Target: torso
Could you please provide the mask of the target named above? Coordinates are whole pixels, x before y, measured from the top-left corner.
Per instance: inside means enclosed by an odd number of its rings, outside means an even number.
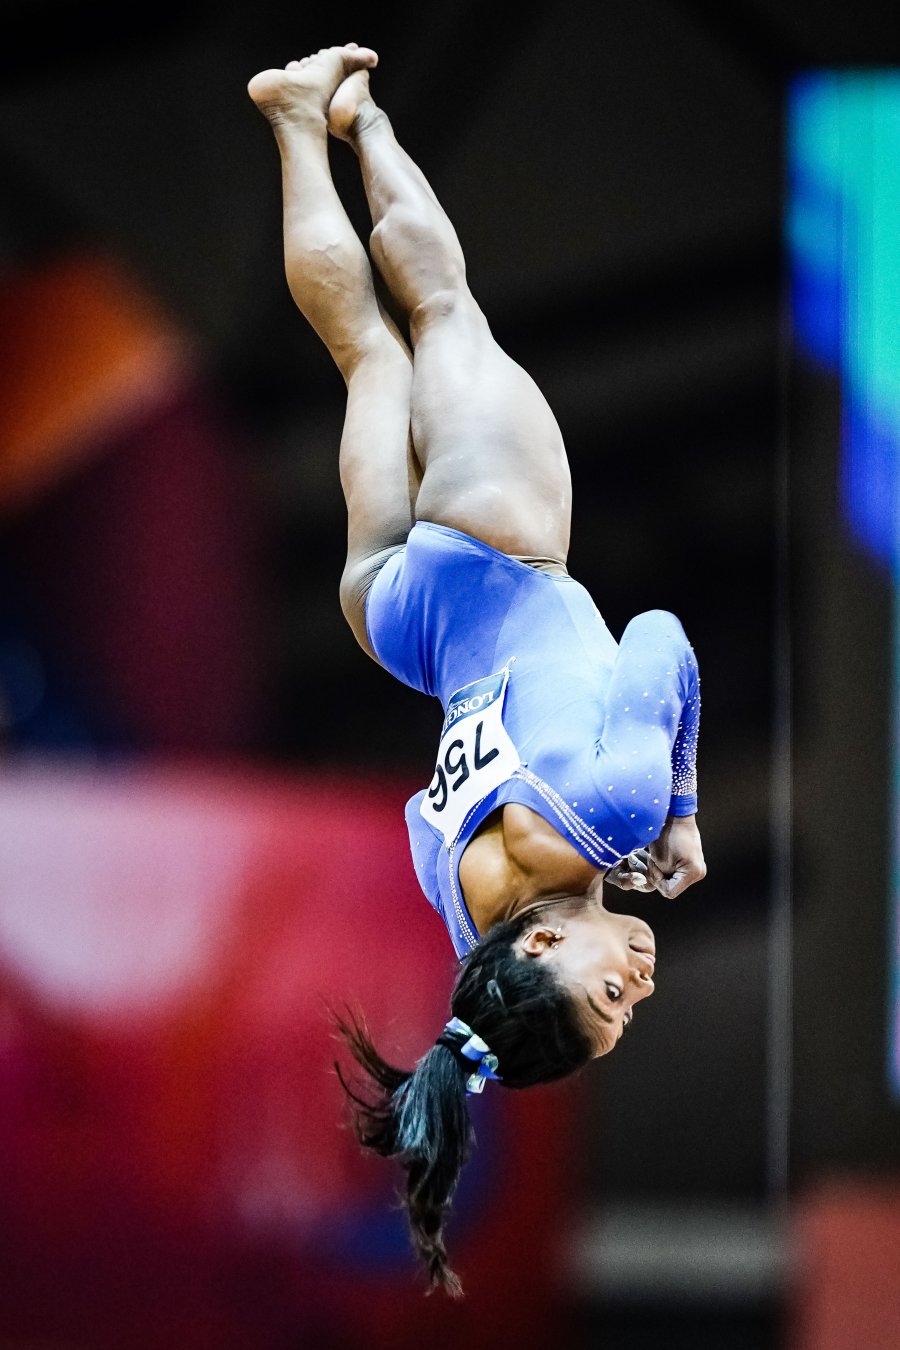
[[[438,699],[445,713],[432,782],[406,804],[413,867],[429,901],[445,921],[457,954],[463,959],[493,923],[534,900],[585,892],[633,848],[657,836],[664,822],[673,776],[671,757],[689,655],[677,621],[662,611],[643,616],[639,630],[625,629],[630,641],[626,662],[586,589],[570,578],[527,565],[460,533],[419,521],[404,548],[381,569],[368,597],[367,622],[372,645],[387,669],[406,684]],[[629,722],[631,689],[650,699],[660,726]]]

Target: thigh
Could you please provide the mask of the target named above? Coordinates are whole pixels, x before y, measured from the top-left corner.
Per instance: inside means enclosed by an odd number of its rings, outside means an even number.
[[[569,544],[571,509],[571,481],[561,432],[548,404],[532,378],[495,343],[484,316],[468,292],[439,294],[413,313],[411,325],[414,344],[412,427],[416,453],[424,472],[416,504],[416,518],[460,530],[505,553],[549,558],[565,563]]]
[[[422,475],[413,452],[410,425],[412,366],[407,348],[384,329],[356,366],[348,381],[347,406],[340,450],[340,475],[348,513],[348,552],[340,588],[341,604],[347,621],[364,650],[373,655],[366,633],[365,608],[367,592],[380,567],[398,548],[402,547],[415,519],[415,503]]]

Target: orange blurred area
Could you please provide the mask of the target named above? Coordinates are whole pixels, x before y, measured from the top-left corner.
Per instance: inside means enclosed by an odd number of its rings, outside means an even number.
[[[0,512],[19,508],[42,489],[102,448],[105,436],[156,404],[177,381],[188,360],[186,342],[125,270],[105,256],[72,254],[54,259],[37,270],[0,279],[0,327],[3,333],[3,373],[0,385]]]
[[[495,1090],[472,1104],[479,1144],[459,1191],[448,1242],[470,1296],[461,1304],[423,1298],[392,1191],[400,1176],[389,1164],[364,1158],[352,1138],[332,1061],[339,1052],[327,1009],[363,1008],[379,1047],[399,1064],[410,1064],[431,1044],[444,1021],[456,963],[441,924],[417,891],[402,819],[405,785],[380,777],[317,778],[156,765],[91,768],[12,765],[0,785],[0,1096],[5,1124],[0,1169],[3,1269],[0,1322],[12,1345],[41,1339],[85,1350],[365,1345],[374,1319],[382,1345],[456,1346],[462,1343],[543,1346],[553,1317],[557,1244],[567,1220],[567,1148],[574,1097],[572,1087],[519,1095]],[[540,1307],[528,1298],[533,1269],[542,1271]]]

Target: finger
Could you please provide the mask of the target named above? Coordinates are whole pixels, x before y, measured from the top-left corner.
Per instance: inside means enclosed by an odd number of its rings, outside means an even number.
[[[659,894],[665,898],[674,898],[679,894],[681,889],[680,880],[680,874],[676,873],[672,878],[662,878],[657,887]]]
[[[662,884],[658,886],[659,893],[668,898],[675,898],[691,885],[696,878],[690,871],[679,869],[669,878],[664,878]]]
[[[647,877],[651,884],[659,890],[662,884],[667,882],[669,878],[656,861],[651,858],[648,859]]]
[[[633,878],[631,873],[627,871],[618,871],[614,869],[607,873],[605,879],[618,888],[626,891],[633,889]]]
[[[646,850],[636,850],[620,860],[607,874],[607,879],[619,888],[626,891],[635,890],[649,890],[653,888],[647,876],[650,860]]]

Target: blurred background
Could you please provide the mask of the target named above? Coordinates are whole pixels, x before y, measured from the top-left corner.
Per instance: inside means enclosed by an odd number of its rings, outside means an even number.
[[[809,0],[655,0],[317,9],[280,3],[119,5],[7,0],[0,65],[0,749],[0,1348],[18,1350],[204,1350],[485,1345],[780,1350],[895,1350],[900,1341],[900,1051],[897,947],[900,431],[899,41],[871,0],[831,13]],[[244,92],[255,71],[350,38],[380,50],[374,89],[458,227],[473,288],[500,342],[540,383],[565,434],[576,490],[570,570],[591,589],[614,634],[647,607],[677,611],[697,651],[703,678],[700,817],[710,877],[677,904],[645,903],[660,949],[660,981],[626,1047],[578,1081],[526,1094],[488,1093],[473,1106],[479,1142],[448,1237],[469,1295],[459,1306],[421,1297],[387,1167],[361,1159],[346,1130],[326,1004],[361,1003],[384,1050],[411,1064],[442,1025],[454,962],[444,931],[416,890],[401,808],[430,775],[441,711],[364,659],[336,600],[346,532],[336,461],[344,390],[328,356],[292,305],[282,276],[279,160],[270,131]],[[333,174],[363,236],[366,210],[350,150],[335,146]]]

